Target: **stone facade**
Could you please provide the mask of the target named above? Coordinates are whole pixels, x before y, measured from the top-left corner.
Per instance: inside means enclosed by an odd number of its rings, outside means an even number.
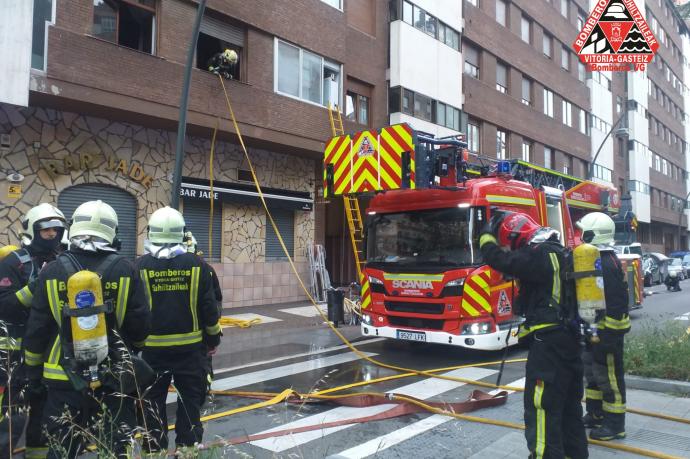
[[[137,253],[142,254],[148,215],[158,208],[169,204],[174,156],[175,132],[122,123],[68,112],[33,107],[22,109],[0,103],[0,134],[9,135],[9,146],[0,145],[0,171],[6,173],[17,172],[24,176],[19,197],[11,197],[9,186],[14,184],[4,179],[0,186],[0,221],[7,230],[0,233],[0,244],[17,243],[21,216],[31,207],[42,202],[57,204],[59,193],[70,186],[87,183],[97,183],[115,186],[133,195],[137,201]],[[227,306],[242,306],[297,301],[305,298],[287,262],[266,262],[264,255],[266,215],[262,207],[223,202],[222,262],[214,265],[222,282]],[[249,154],[261,185],[291,191],[314,192],[314,160],[250,148]],[[246,159],[239,145],[217,141],[213,166],[214,180],[236,183],[238,168],[248,168]],[[294,259],[301,275],[308,279],[307,248],[314,240],[314,212],[295,211]],[[183,169],[183,176],[208,179],[210,139],[188,138]]]

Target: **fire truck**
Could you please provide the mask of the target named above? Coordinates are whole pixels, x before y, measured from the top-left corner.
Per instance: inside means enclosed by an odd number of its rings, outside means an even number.
[[[587,212],[598,211],[618,214],[621,197],[615,188],[575,178],[520,161],[499,161],[470,156],[463,137],[437,138],[414,131],[407,123],[335,137],[327,143],[324,158],[324,196],[343,195],[361,287],[361,330],[364,335],[419,342],[441,343],[483,350],[497,350],[517,342],[517,332],[522,319],[513,314],[513,301],[519,289],[516,281],[483,264],[479,245],[480,231],[495,210],[525,212],[541,224],[559,230],[563,244],[572,248],[581,242],[572,224]],[[631,305],[642,302],[640,260],[624,260],[629,279]],[[372,196],[363,219],[358,198],[363,195]]]

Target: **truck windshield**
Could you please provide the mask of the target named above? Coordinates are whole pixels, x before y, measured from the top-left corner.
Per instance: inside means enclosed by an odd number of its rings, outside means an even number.
[[[478,248],[473,245],[472,238],[474,219],[470,217],[471,208],[450,208],[374,215],[369,218],[367,236],[367,264],[394,264],[402,266],[455,266],[460,267],[473,265],[479,258]]]

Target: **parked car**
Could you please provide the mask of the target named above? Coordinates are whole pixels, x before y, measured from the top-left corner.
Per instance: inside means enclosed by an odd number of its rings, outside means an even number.
[[[686,271],[686,279],[687,277],[687,273],[690,273],[690,254],[686,254],[682,259],[682,264]]]
[[[667,274],[667,265],[670,259],[661,253],[652,252],[643,254],[643,261],[644,285],[647,286],[657,285],[663,283]]]
[[[687,278],[687,273],[686,268],[683,267],[683,263],[681,258],[671,258],[668,264],[667,270],[669,274],[673,272],[677,273],[680,280],[683,280]]]

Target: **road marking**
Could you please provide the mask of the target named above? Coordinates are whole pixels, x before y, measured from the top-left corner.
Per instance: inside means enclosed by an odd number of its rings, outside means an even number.
[[[304,317],[315,317],[320,315],[319,313],[313,305],[309,306],[299,307],[284,309],[279,309],[279,311],[290,314],[294,315],[298,315]],[[321,304],[317,305],[324,314],[328,313],[327,312],[327,308],[325,304]]]
[[[260,434],[276,431],[349,419],[353,419],[377,414],[388,410],[396,405],[390,404],[386,404],[362,408],[340,407],[307,417],[260,432]],[[281,452],[324,437],[329,434],[353,427],[354,423],[340,426],[254,441],[250,444],[275,452]],[[427,378],[420,381],[387,391],[407,395],[413,396],[419,399],[427,399],[465,385],[464,383],[433,378]],[[451,371],[445,374],[451,376],[460,377],[475,380],[481,379],[496,373],[496,370],[482,368],[470,367]]]
[[[236,314],[232,315],[222,316],[224,318],[240,320],[249,321],[256,319],[261,320],[261,323],[256,325],[259,325],[269,323],[282,321],[282,319],[251,313],[244,313],[240,314]],[[222,325],[222,328],[235,327],[232,325]]]
[[[690,312],[689,312],[687,313],[686,313],[674,318],[674,320],[686,321],[690,321]]]
[[[276,379],[326,367],[346,363],[361,359],[358,355],[352,352],[344,353],[281,366],[244,374],[229,377],[213,381],[212,385],[212,389],[217,390],[228,390],[274,379]],[[176,401],[177,397],[176,393],[172,392],[167,395],[166,403],[171,403]],[[369,357],[379,355],[375,353],[363,353]]]
[[[349,449],[333,456],[333,458],[343,459],[348,458],[362,458],[376,454],[381,451],[398,444],[415,436],[423,433],[454,419],[450,417],[436,414],[419,421],[415,422],[393,432],[377,437],[362,444]],[[511,386],[524,387],[525,381],[524,377],[509,384]],[[502,390],[498,389],[488,393],[494,395]],[[515,391],[507,391],[512,394]]]

